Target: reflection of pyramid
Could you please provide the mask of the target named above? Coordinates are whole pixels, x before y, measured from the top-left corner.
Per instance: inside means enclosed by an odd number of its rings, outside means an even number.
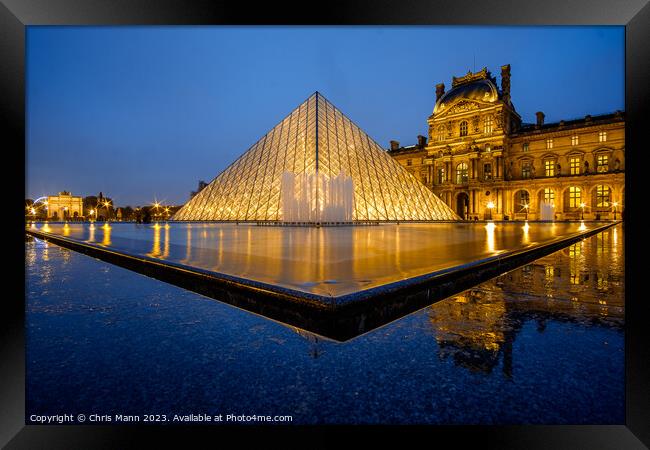
[[[296,175],[311,176],[315,200],[313,204],[322,209],[327,200],[320,200],[318,187],[334,180],[340,185],[350,187],[345,181],[351,176],[354,195],[351,203],[352,221],[375,220],[454,220],[458,218],[447,205],[397,163],[375,142],[322,96],[316,92],[264,136],[178,211],[173,220],[262,221],[283,221],[283,197],[283,176],[288,173]]]

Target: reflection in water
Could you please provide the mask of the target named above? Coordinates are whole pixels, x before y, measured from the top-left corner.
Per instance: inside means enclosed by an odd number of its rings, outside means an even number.
[[[160,227],[158,223],[156,223],[153,227],[154,232],[153,235],[153,239],[152,248],[151,252],[146,255],[148,256],[157,258],[161,255],[160,246]]]
[[[70,228],[67,222],[64,224],[63,231],[63,235],[67,237],[68,236],[70,236]]]
[[[487,252],[492,253],[495,251],[495,231],[496,225],[492,222],[488,222],[485,227],[487,232],[486,240]]]
[[[530,227],[528,223],[528,221],[527,220],[522,228],[523,232],[522,241],[523,244],[528,244],[530,243],[530,239],[529,232]]]
[[[95,242],[95,227],[94,223],[91,223],[89,226],[89,236],[87,242],[91,243]]]
[[[169,256],[170,242],[169,233],[170,235],[170,225],[167,223],[164,228],[165,228],[165,237],[164,248],[162,258],[163,259],[167,258]]]
[[[460,223],[420,224],[384,224],[376,226],[314,227],[286,227],[204,223],[200,224],[176,223],[145,225],[114,223],[103,228],[103,240],[95,235],[95,225],[71,223],[68,230],[69,238],[89,242],[99,240],[102,245],[127,252],[182,263],[199,268],[316,294],[337,296],[445,269],[453,265],[463,264],[534,243],[542,243],[558,235],[576,233],[579,223],[535,223],[531,224],[491,222],[487,224]],[[43,230],[63,234],[63,224],[43,225]],[[599,224],[589,223],[588,229]]]
[[[103,238],[102,245],[106,246],[110,246],[112,242],[111,241],[111,233],[112,229],[110,225],[107,223],[102,227],[103,233]]]
[[[527,322],[534,322],[538,333],[543,333],[548,324],[554,322],[569,322],[585,327],[599,326],[622,331],[624,315],[624,272],[623,243],[609,238],[609,234],[601,233],[596,235],[476,287],[431,306],[429,316],[439,349],[440,358],[452,357],[455,364],[475,372],[489,373],[500,364],[505,377],[513,377],[512,347],[515,339]],[[601,258],[601,252],[610,252],[618,257]]]

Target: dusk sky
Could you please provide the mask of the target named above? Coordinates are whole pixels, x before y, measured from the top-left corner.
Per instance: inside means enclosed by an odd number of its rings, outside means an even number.
[[[27,152],[26,195],[31,199],[69,189],[74,195],[95,195],[101,191],[118,206],[150,204],[155,198],[169,204],[184,204],[200,179],[210,181],[311,94],[317,90],[386,149],[393,138],[403,145],[415,144],[417,134],[427,135],[427,120],[435,103],[435,85],[443,81],[449,90],[452,78],[487,66],[500,83],[500,65],[510,64],[512,101],[524,122],[534,122],[536,110],[545,112],[547,122],[624,110],[624,27],[386,27],[27,27]]]

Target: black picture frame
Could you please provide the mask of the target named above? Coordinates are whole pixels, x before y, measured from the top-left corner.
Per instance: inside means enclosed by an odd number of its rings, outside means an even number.
[[[637,244],[639,237],[642,183],[643,153],[650,151],[645,140],[644,126],[650,118],[650,3],[646,0],[557,0],[533,1],[498,0],[394,1],[378,0],[292,4],[207,1],[87,0],[4,0],[0,6],[0,53],[2,57],[0,75],[3,121],[7,131],[4,136],[4,155],[16,161],[5,162],[4,192],[17,192],[10,206],[12,227],[4,246],[21,261],[13,262],[19,275],[7,278],[18,292],[4,297],[2,312],[0,374],[2,397],[0,404],[0,444],[9,448],[128,448],[139,442],[163,439],[167,444],[184,442],[206,432],[236,433],[240,444],[251,438],[282,438],[285,431],[291,431],[293,444],[302,442],[309,447],[341,442],[341,433],[364,431],[385,442],[392,438],[404,443],[404,433],[420,433],[432,443],[450,439],[455,445],[473,443],[489,448],[544,448],[635,449],[650,446],[650,390],[648,386],[650,363],[647,322],[649,306],[644,296],[642,265],[631,261],[640,261],[643,247]],[[394,427],[265,427],[251,432],[251,427],[199,427],[68,426],[25,425],[24,250],[20,235],[24,235],[23,202],[25,197],[10,174],[20,165],[25,169],[25,31],[29,25],[175,25],[348,24],[387,25],[624,25],[626,52],[626,149],[626,294],[625,334],[626,352],[626,419],[624,424],[601,426],[594,425]],[[579,76],[599,76],[595,74],[575,74]]]

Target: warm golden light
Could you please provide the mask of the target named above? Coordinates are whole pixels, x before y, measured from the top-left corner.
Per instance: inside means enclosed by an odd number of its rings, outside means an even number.
[[[493,205],[495,204],[491,201],[487,203],[487,208],[492,209],[493,209],[495,205]]]
[[[583,231],[587,229],[584,222],[585,221],[581,221],[581,224],[579,228],[580,231]]]

